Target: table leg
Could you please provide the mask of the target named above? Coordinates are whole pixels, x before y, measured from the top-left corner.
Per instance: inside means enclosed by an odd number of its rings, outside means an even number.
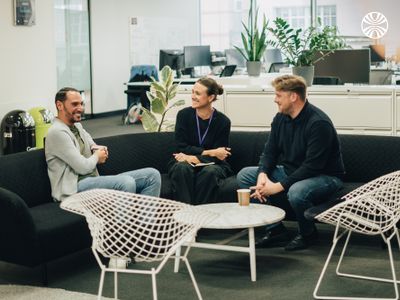
[[[175,253],[174,272],[176,273],[179,272],[180,257],[181,255],[181,247],[178,247]]]
[[[252,281],[256,281],[256,259],[255,246],[255,242],[254,227],[250,227],[248,230],[249,240],[249,249],[250,263],[251,279]]]

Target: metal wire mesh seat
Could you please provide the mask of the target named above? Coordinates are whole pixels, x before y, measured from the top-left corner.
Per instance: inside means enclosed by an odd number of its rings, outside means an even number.
[[[118,297],[118,287],[117,272],[147,274],[152,276],[153,298],[157,300],[156,276],[168,260],[182,244],[193,240],[199,228],[217,216],[215,213],[209,212],[193,206],[170,200],[112,190],[100,189],[95,189],[73,195],[62,202],[61,207],[66,210],[85,216],[93,239],[92,244],[92,250],[101,269],[101,274],[98,295],[98,299],[101,298],[105,272],[114,272],[114,298]],[[132,259],[136,262],[150,262],[159,261],[158,266],[149,270],[121,269],[114,267],[107,267],[102,261],[99,254],[107,258],[121,258],[127,260]],[[182,259],[186,265],[199,299],[202,298],[187,258],[190,248],[190,242]]]
[[[316,216],[319,221],[336,226],[332,246],[314,291],[314,298],[319,299],[398,299],[399,296],[391,246],[391,239],[395,236],[400,247],[399,231],[396,226],[400,218],[400,170],[378,178],[356,189],[343,197],[344,201]],[[392,276],[392,278],[385,278],[373,277],[341,272],[340,267],[352,232],[368,235],[380,235],[387,246]],[[347,235],[336,269],[336,274],[339,276],[393,283],[395,294],[395,298],[375,298],[324,296],[317,295],[319,288],[335,248],[339,240]]]

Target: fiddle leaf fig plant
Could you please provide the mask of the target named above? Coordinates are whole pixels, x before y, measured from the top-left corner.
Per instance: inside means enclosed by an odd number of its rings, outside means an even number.
[[[176,96],[179,85],[179,83],[173,83],[173,71],[169,66],[165,66],[161,71],[160,82],[151,77],[150,91],[146,92],[147,97],[150,102],[150,109],[142,108],[141,121],[144,129],[148,132],[172,131],[175,123],[165,119],[167,113],[171,108],[183,105],[186,101],[182,100],[173,100]]]
[[[335,50],[345,48],[346,44],[343,38],[339,36],[336,26],[325,26],[321,28],[320,23],[321,25],[320,19],[317,20],[318,26],[311,26],[304,30],[301,28],[295,29],[285,20],[281,18],[276,18],[273,22],[276,27],[268,29],[276,39],[270,43],[274,46],[280,48],[285,58],[286,63],[293,66],[310,66],[332,53]],[[315,55],[318,51],[320,55]]]
[[[266,19],[265,15],[263,15],[263,23],[260,31],[257,24],[258,22],[258,12],[259,8],[256,7],[255,0],[251,0],[250,4],[250,8],[248,16],[248,21],[247,26],[243,21],[242,23],[245,31],[241,33],[241,37],[243,45],[243,49],[237,46],[234,46],[241,54],[247,61],[260,61],[266,48],[267,44],[268,22]]]

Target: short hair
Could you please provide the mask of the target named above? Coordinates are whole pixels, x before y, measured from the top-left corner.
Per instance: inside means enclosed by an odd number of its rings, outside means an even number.
[[[199,79],[198,78],[197,83],[199,83],[207,88],[207,94],[208,96],[213,95],[215,95],[215,97],[213,101],[217,100],[217,96],[223,94],[224,90],[222,86],[223,85],[218,84],[215,80],[209,77],[203,77]]]
[[[56,94],[55,98],[55,102],[59,101],[64,102],[67,98],[67,93],[70,92],[80,92],[76,89],[71,87],[63,87],[65,88],[61,88]]]
[[[304,101],[305,101],[306,97],[307,87],[306,83],[303,77],[294,75],[285,75],[275,78],[272,82],[272,86],[278,91],[293,92],[299,95],[300,99]]]

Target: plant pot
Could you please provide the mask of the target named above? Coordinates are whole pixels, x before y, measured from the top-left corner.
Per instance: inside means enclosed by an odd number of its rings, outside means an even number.
[[[313,81],[314,75],[314,66],[294,66],[296,67],[292,67],[292,71],[293,75],[297,75],[302,77],[305,79],[307,86],[311,86]]]
[[[259,61],[248,61],[246,62],[247,72],[249,76],[253,76],[258,77],[260,75],[261,69],[261,62]]]

